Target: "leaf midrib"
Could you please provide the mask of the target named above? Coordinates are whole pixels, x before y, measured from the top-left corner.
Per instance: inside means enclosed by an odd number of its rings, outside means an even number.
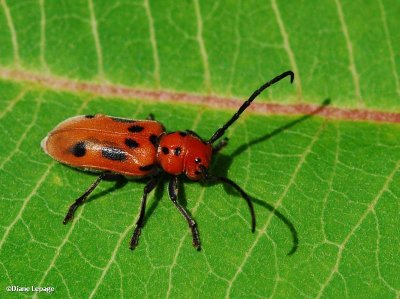
[[[61,91],[73,93],[90,93],[101,97],[105,99],[109,98],[134,99],[146,99],[146,101],[175,103],[205,106],[212,109],[221,109],[236,110],[239,106],[243,99],[231,97],[227,97],[215,95],[203,95],[186,92],[181,92],[164,89],[143,89],[107,83],[84,82],[51,75],[45,75],[29,71],[18,69],[9,69],[0,67],[0,77],[4,80],[12,81],[20,83],[32,83],[51,90]],[[317,115],[323,118],[330,119],[337,119],[351,121],[367,121],[393,123],[400,123],[400,112],[381,111],[372,109],[357,109],[334,107],[324,107],[327,105],[301,104],[270,103],[262,102],[254,102],[247,111],[263,115]]]

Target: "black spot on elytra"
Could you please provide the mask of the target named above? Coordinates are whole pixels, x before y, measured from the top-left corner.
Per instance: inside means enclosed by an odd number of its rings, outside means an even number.
[[[112,120],[116,122],[127,123],[133,123],[136,121],[134,120],[133,120],[125,118],[115,117],[111,117]]]
[[[118,148],[114,147],[108,147],[104,146],[106,147],[102,147],[101,152],[102,150],[102,156],[107,159],[115,161],[125,161],[127,158],[126,153],[122,150]]]
[[[181,148],[179,147],[178,147],[174,149],[174,152],[175,156],[179,156],[181,152]]]
[[[135,133],[136,133],[140,132],[144,130],[144,127],[137,125],[133,125],[129,127],[128,130],[129,131]]]
[[[149,141],[151,142],[156,149],[158,146],[158,137],[156,135],[152,134],[151,136],[150,134]]]
[[[76,157],[83,157],[86,153],[86,149],[85,142],[79,142],[72,146],[70,150],[72,154]]]
[[[138,168],[142,171],[148,171],[154,168],[155,165],[153,164],[148,164],[150,165],[141,166]]]
[[[197,164],[201,163],[202,160],[201,159],[197,157],[196,159],[195,157],[195,163]]]
[[[169,149],[166,147],[162,147],[162,150],[163,154],[168,154],[169,153]]]
[[[85,119],[86,118],[90,119],[95,117],[95,115],[85,115]]]
[[[131,148],[135,148],[139,147],[139,143],[138,143],[134,140],[130,138],[126,138],[125,140],[125,144],[129,147]]]
[[[187,136],[187,133],[182,131],[181,132],[180,130],[179,135],[183,137]]]

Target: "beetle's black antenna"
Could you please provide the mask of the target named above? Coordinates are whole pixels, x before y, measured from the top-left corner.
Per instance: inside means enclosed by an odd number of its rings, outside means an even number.
[[[209,174],[208,175],[207,168],[206,170],[204,166],[202,170],[204,177],[206,181],[217,182],[225,183],[229,185],[238,191],[241,195],[243,199],[245,199],[249,207],[252,220],[251,228],[252,232],[255,232],[256,222],[255,212],[254,209],[250,196],[238,185],[233,181],[225,177],[214,176]]]
[[[254,209],[251,198],[241,187],[231,180],[225,177],[213,176],[208,173],[208,169],[204,167],[201,167],[201,171],[203,175],[203,179],[207,182],[220,182],[225,183],[231,186],[237,190],[246,201],[249,207],[252,219],[252,232],[256,231],[255,230],[256,224],[256,219]],[[262,202],[262,205],[272,212],[284,223],[288,226],[292,234],[293,240],[293,245],[291,251],[286,255],[291,255],[297,251],[298,245],[298,239],[297,232],[294,226],[289,219],[271,205],[263,202],[257,199],[253,199],[257,202]]]
[[[224,134],[228,127],[232,125],[247,108],[258,95],[270,86],[278,82],[288,76],[290,76],[290,82],[292,83],[294,79],[294,73],[291,71],[287,71],[269,81],[264,84],[251,95],[247,101],[245,101],[235,114],[232,117],[229,121],[216,131],[213,135],[213,136],[206,142],[211,144],[213,143],[220,138]]]
[[[225,177],[214,177],[216,181],[219,181],[227,184],[231,186],[238,191],[241,195],[246,201],[250,210],[250,212],[252,220],[251,228],[252,232],[255,232],[256,224],[256,218],[254,208],[250,197],[241,187],[231,180]]]

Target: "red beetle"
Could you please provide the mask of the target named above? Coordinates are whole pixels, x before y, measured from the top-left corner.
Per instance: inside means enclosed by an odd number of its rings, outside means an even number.
[[[292,83],[294,78],[293,71],[286,71],[263,85],[252,94],[227,123],[217,130],[209,140],[204,140],[195,133],[190,130],[170,133],[166,133],[163,125],[152,118],[145,120],[135,120],[106,116],[101,114],[72,117],[62,122],[42,140],[41,145],[44,151],[53,158],[62,163],[85,170],[101,172],[99,176],[86,192],[71,205],[63,222],[66,225],[72,218],[76,210],[103,179],[109,175],[116,174],[123,175],[131,178],[150,177],[149,181],[144,188],[144,192],[141,202],[141,208],[130,243],[130,248],[134,249],[138,244],[138,240],[143,226],[147,196],[157,185],[163,172],[172,175],[169,185],[169,196],[176,207],[186,220],[191,230],[193,239],[193,245],[196,249],[200,250],[200,240],[197,225],[182,205],[177,201],[178,193],[178,177],[183,174],[191,180],[196,181],[200,180],[226,183],[236,189],[246,201],[249,207],[252,219],[252,231],[255,231],[256,221],[253,206],[249,195],[231,179],[211,175],[208,171],[212,155],[217,152],[227,144],[227,138],[223,139],[213,147],[214,142],[221,138],[225,132],[239,117],[243,112],[260,93],[271,85],[289,76]]]

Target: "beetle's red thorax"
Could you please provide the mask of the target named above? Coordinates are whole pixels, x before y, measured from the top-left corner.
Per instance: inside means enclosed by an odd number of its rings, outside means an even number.
[[[184,173],[190,180],[199,180],[201,177],[201,166],[208,168],[209,166],[212,155],[212,146],[199,138],[199,137],[187,132],[176,132],[168,134],[162,135],[160,139],[157,155],[158,162],[165,172],[174,175],[178,175]]]

